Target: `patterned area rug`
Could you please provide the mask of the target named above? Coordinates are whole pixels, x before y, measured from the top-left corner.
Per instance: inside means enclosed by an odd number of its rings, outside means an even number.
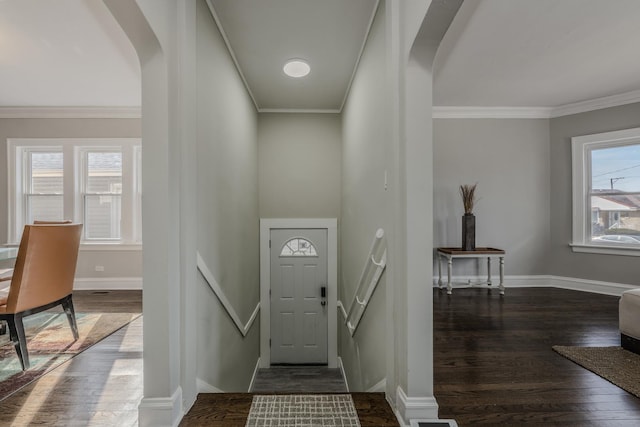
[[[351,396],[347,394],[337,394],[335,395],[255,395],[253,399],[249,415],[247,419],[246,427],[277,427],[361,427]]]
[[[73,337],[66,315],[61,312],[42,312],[25,318],[24,322],[27,339],[27,345],[31,366],[29,370],[23,372],[13,344],[9,340],[8,332],[0,337],[0,401],[4,399],[43,375],[111,334],[137,318],[141,314],[123,313],[75,313],[79,332],[79,339],[74,342]]]
[[[560,346],[552,346],[553,350],[565,357],[598,375],[637,397],[640,397],[640,356],[632,352],[625,350],[620,347],[582,347]]]

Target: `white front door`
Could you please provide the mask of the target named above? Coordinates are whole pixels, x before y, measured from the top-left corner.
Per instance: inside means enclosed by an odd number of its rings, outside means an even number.
[[[327,229],[272,229],[270,234],[271,286],[271,364],[327,364],[328,359],[327,346],[328,325],[327,320]]]

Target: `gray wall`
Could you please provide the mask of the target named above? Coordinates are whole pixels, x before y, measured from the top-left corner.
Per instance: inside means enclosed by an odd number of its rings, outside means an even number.
[[[340,293],[339,298],[347,309],[352,301],[377,228],[384,228],[388,237],[392,231],[387,210],[393,205],[392,191],[394,187],[392,182],[386,191],[384,187],[385,170],[390,180],[394,175],[390,133],[392,127],[387,109],[388,101],[385,95],[386,80],[384,6],[382,2],[374,22],[346,104],[343,110],[342,135],[343,146],[342,163],[342,210],[340,230],[341,271],[339,281]],[[351,338],[340,316],[339,321],[340,345],[339,349],[351,391],[365,391],[386,377],[386,312],[385,308],[387,276],[385,272],[361,321],[355,336]]]
[[[572,238],[571,137],[605,132],[637,127],[640,127],[640,103],[561,117],[552,119],[550,128],[551,144],[551,207],[550,211],[551,227],[550,274],[561,276],[625,284],[638,285],[638,258],[630,256],[573,253],[568,245]]]
[[[259,202],[260,218],[337,218],[340,214],[341,153],[341,123],[339,114],[305,114],[263,113],[258,116],[258,138]]]
[[[141,134],[140,119],[0,119],[0,139],[3,143],[3,147],[0,151],[0,165],[2,165],[0,176],[0,200],[4,201],[3,206],[0,210],[0,243],[7,242],[8,217],[7,204],[7,160],[6,139],[11,138],[107,138],[111,137],[120,138],[139,138]],[[76,278],[142,278],[142,251],[136,251],[94,250],[88,251],[80,251],[76,273]],[[95,272],[95,265],[104,265],[104,272]]]
[[[464,212],[458,186],[462,184],[478,184],[476,192],[479,200],[474,211],[476,218],[476,245],[502,248],[507,251],[505,274],[511,275],[548,275],[548,251],[550,222],[548,213],[550,205],[549,121],[544,119],[435,119],[434,124],[434,246],[461,246],[461,218]],[[486,263],[469,260],[457,260],[454,267],[454,275],[485,275]]]
[[[217,27],[204,0],[199,0],[197,6],[197,143],[198,251],[243,322],[247,322],[259,300],[259,251],[257,113],[236,70]],[[206,383],[224,391],[247,391],[259,352],[259,321],[255,322],[247,337],[243,338],[206,282],[200,276],[198,293],[197,320],[198,364],[197,377]]]

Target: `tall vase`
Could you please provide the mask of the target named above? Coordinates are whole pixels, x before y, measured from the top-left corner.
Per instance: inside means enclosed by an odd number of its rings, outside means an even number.
[[[466,251],[472,251],[476,249],[475,240],[475,216],[470,213],[465,213],[462,218],[462,249]]]

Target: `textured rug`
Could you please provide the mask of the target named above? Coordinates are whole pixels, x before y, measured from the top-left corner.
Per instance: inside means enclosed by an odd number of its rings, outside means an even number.
[[[13,344],[9,340],[8,333],[0,336],[0,401],[4,399],[56,367],[70,359],[129,323],[141,315],[129,313],[75,313],[79,332],[79,339],[74,342],[73,337],[66,315],[62,312],[43,312],[25,318],[24,322],[27,339],[27,345],[31,366],[29,370],[23,372]]]
[[[268,426],[291,427],[361,427],[351,396],[347,394],[338,394],[334,395],[254,395],[247,422],[245,427],[264,427]]]
[[[640,397],[640,355],[630,352],[619,347],[582,347],[560,346],[552,346],[553,350],[572,361],[591,371],[637,397]]]

